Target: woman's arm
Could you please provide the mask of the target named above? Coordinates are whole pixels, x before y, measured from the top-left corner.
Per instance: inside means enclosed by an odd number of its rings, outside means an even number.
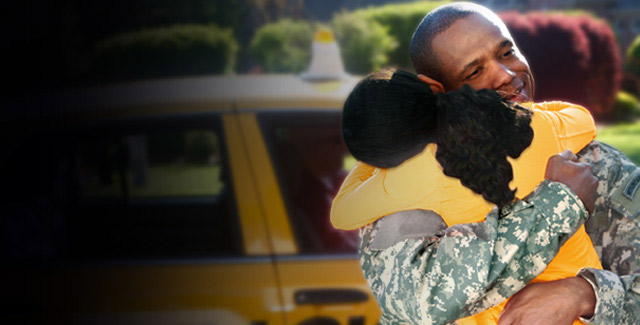
[[[541,183],[531,195],[521,201],[517,201],[499,215],[497,210],[492,211],[483,223],[471,224],[460,224],[446,229],[437,236],[405,239],[386,249],[371,249],[370,243],[375,234],[375,227],[370,225],[361,229],[360,261],[366,278],[383,311],[382,322],[435,323],[439,324],[448,322],[480,312],[500,303],[521,289],[531,280],[544,270],[564,241],[569,238],[589,215],[579,197],[566,185],[546,180]]]

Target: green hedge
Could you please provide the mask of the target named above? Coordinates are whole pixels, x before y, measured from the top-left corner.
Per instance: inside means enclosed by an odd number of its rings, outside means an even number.
[[[640,110],[639,103],[637,98],[631,94],[623,91],[620,91],[617,95],[613,112],[612,120],[617,121],[628,121],[640,117]]]
[[[190,25],[177,25],[120,34],[98,43],[95,52],[95,71],[101,79],[123,79],[152,78],[181,75],[221,74],[233,71],[238,46],[231,29],[222,29],[214,25]]]
[[[409,56],[409,47],[412,35],[424,16],[429,12],[435,8],[452,1],[440,0],[442,1],[417,2],[401,4],[390,4],[382,6],[365,8],[356,10],[350,13],[351,17],[342,19],[363,20],[376,22],[388,29],[388,34],[396,40],[398,46],[388,54],[389,58],[389,64],[395,66],[414,71]]]
[[[374,21],[370,21],[362,19],[353,19],[352,14],[340,14],[335,16],[332,22],[332,26],[336,37],[340,47],[344,65],[346,70],[351,73],[358,74],[366,74],[378,69],[389,63],[388,55],[397,47],[397,42],[388,34],[387,29]]]
[[[633,74],[638,77],[640,77],[640,34],[634,40],[627,50],[626,56],[625,69],[629,72]]]
[[[258,29],[251,42],[250,47],[250,51],[253,57],[264,70],[264,72],[271,73],[288,72],[299,73],[306,69],[310,60],[310,48],[314,36],[315,30],[314,26],[310,23],[305,21],[293,21],[289,19],[282,19],[277,22],[265,25]]]
[[[251,43],[250,50],[253,57],[266,73],[298,73],[306,70],[310,62],[311,54],[311,46],[316,30],[316,26],[309,22],[284,19],[277,22],[265,25],[257,31]],[[368,73],[388,63],[387,54],[395,48],[395,41],[388,35],[387,30],[377,23],[360,19],[355,20],[348,14],[335,15],[331,28],[339,44],[345,68],[348,72],[360,74]]]
[[[330,27],[334,32],[340,47],[345,68],[349,73],[365,74],[387,65],[413,70],[409,57],[409,45],[413,32],[423,17],[431,10],[450,1],[443,1],[418,2],[370,7],[349,12],[345,11],[335,15],[330,23]],[[310,46],[315,30],[314,25],[307,22],[284,19],[277,22],[266,25],[258,29],[251,43],[250,53],[265,72],[290,72],[297,73],[306,69],[310,59]]]

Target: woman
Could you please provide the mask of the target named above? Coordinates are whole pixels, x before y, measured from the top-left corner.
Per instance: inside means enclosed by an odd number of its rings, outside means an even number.
[[[346,101],[343,114],[343,131],[347,147],[357,159],[377,168],[367,181],[371,184],[377,181],[384,184],[384,194],[395,199],[383,201],[373,200],[374,207],[365,213],[340,213],[349,216],[349,220],[331,220],[338,229],[355,229],[394,212],[413,209],[427,209],[438,213],[448,225],[482,221],[494,204],[502,209],[516,198],[528,194],[544,177],[544,170],[532,166],[545,166],[546,159],[567,147],[577,152],[593,138],[593,134],[574,134],[570,125],[562,124],[561,115],[575,113],[576,119],[567,120],[574,122],[590,116],[584,109],[570,104],[557,102],[532,105],[531,109],[504,102],[499,94],[488,90],[476,91],[468,87],[444,94],[432,94],[429,87],[412,74],[398,70],[382,72],[365,78],[354,90]],[[601,267],[598,257],[583,226],[564,245],[556,257],[533,282],[549,281],[574,276],[581,267]],[[505,302],[477,315],[459,320],[460,323],[495,324]],[[513,168],[507,157],[517,158],[522,155],[528,157],[512,160]],[[518,190],[511,189],[509,185],[512,180]]]

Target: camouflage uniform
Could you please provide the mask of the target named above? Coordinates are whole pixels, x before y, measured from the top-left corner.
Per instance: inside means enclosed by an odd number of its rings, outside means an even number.
[[[640,257],[640,222],[637,218],[640,211],[640,169],[623,154],[608,145],[594,141],[578,154],[580,161],[589,163],[599,180],[598,191],[599,195],[594,213],[585,224],[586,230],[590,236],[605,270],[583,269],[579,274],[589,281],[595,289],[597,300],[595,314],[592,322],[596,324],[640,324]]]
[[[544,180],[530,196],[504,209],[500,216],[495,208],[482,223],[459,224],[420,238],[405,238],[384,249],[371,248],[371,243],[376,235],[376,224],[382,222],[384,218],[360,229],[360,262],[366,278],[383,312],[381,320],[382,324],[441,324],[480,312],[500,303],[518,291],[545,269],[565,240],[569,238],[588,216],[587,212],[579,198],[564,184]]]
[[[366,278],[383,312],[381,320],[382,324],[440,324],[478,313],[498,304],[518,291],[539,274],[553,258],[564,241],[569,238],[587,216],[581,201],[567,186],[555,182],[543,181],[530,196],[501,211],[501,215],[494,209],[483,223],[457,225],[421,238],[406,238],[384,249],[372,248],[370,244],[376,234],[376,224],[385,218],[360,229],[360,262]],[[640,259],[635,258],[640,250],[640,229],[635,218],[640,210],[640,169],[614,148],[594,141],[579,154],[580,160],[589,163],[600,182],[598,188],[599,198],[596,202],[596,210],[585,225],[605,268],[611,271],[586,268],[578,273],[592,284],[596,293],[597,301],[594,318],[585,322],[600,324],[640,324],[640,278],[631,273],[640,271]]]

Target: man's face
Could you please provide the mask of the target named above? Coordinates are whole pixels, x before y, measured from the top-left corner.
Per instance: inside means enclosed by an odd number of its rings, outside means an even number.
[[[443,77],[441,81],[446,91],[457,89],[466,83],[475,89],[491,89],[500,92],[505,99],[520,102],[532,100],[534,89],[534,82],[528,63],[515,44],[505,25],[495,17],[488,18],[476,13],[457,21],[433,39],[433,47],[442,67]]]

